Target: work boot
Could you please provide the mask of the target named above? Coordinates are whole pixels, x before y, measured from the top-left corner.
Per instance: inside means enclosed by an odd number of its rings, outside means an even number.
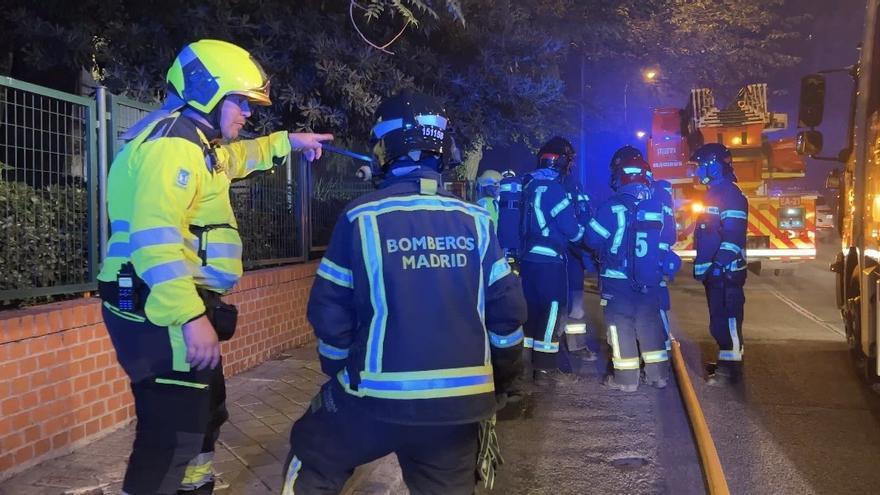
[[[616,382],[613,374],[608,374],[610,375],[606,375],[603,385],[609,388],[627,393],[636,392],[638,388],[638,384],[620,384]]]
[[[658,389],[663,389],[667,387],[668,383],[668,382],[667,378],[659,378],[652,380],[650,380],[646,383],[652,387]]]
[[[720,387],[732,386],[739,382],[739,373],[725,366],[720,366],[716,363],[707,363],[706,367],[707,375],[706,384],[711,386]]]
[[[179,489],[177,492],[178,495],[209,495],[213,494],[215,486],[215,482],[211,481],[195,489],[191,490],[187,490]]]
[[[577,350],[573,351],[569,351],[569,354],[583,361],[590,362],[595,362],[598,358],[597,354],[588,348],[584,348]]]
[[[557,385],[562,386],[567,386],[572,385],[578,382],[578,377],[572,373],[566,373],[558,369],[548,370],[540,369],[536,369],[533,374],[533,380],[535,385],[539,387],[544,387]]]

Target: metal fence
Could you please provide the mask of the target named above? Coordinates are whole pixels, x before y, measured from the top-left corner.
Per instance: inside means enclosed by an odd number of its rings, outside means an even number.
[[[0,81],[0,205],[0,300],[89,290],[93,288],[98,262],[95,246],[98,240],[97,219],[97,170],[95,166],[95,104],[93,100],[48,89],[3,77]]]
[[[324,153],[321,159],[314,162],[310,167],[310,177],[308,194],[309,202],[310,247],[312,251],[325,249],[330,240],[333,228],[340,213],[348,202],[374,189],[373,185],[356,177],[356,172],[362,163],[347,157],[331,153]]]
[[[94,99],[68,94],[0,76],[0,303],[39,296],[84,292],[96,289],[96,276],[108,236],[104,183],[111,159],[123,147],[119,136],[153,108],[129,99],[108,94],[100,87]],[[246,268],[302,261],[326,245],[340,209],[353,198],[373,188],[353,177],[357,166],[348,159],[328,154],[317,163],[309,164],[293,153],[286,165],[232,185],[230,194],[242,236]]]

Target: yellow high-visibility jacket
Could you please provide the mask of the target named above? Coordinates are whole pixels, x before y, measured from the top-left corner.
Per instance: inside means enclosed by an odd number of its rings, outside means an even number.
[[[291,150],[287,132],[283,131],[252,140],[243,140],[211,149],[208,139],[190,118],[176,113],[151,125],[125,146],[113,161],[107,182],[109,215],[112,234],[108,244],[108,252],[98,277],[100,281],[115,282],[121,265],[130,260],[138,274],[151,289],[145,304],[145,315],[157,326],[181,325],[203,314],[206,309],[196,290],[199,286],[222,293],[231,289],[242,275],[242,246],[229,196],[230,180],[244,177],[256,170],[266,170],[287,157]]]

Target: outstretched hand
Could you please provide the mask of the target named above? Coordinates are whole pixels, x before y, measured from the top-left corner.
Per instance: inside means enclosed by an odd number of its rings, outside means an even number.
[[[289,133],[289,137],[291,148],[296,151],[301,151],[305,157],[310,162],[322,156],[322,142],[333,140],[334,136],[330,134],[304,133]]]

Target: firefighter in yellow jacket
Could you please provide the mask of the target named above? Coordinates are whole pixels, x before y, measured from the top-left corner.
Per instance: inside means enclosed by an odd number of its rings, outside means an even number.
[[[98,278],[104,319],[119,361],[131,380],[138,425],[122,492],[129,495],[191,493],[213,493],[212,457],[220,426],[227,418],[219,341],[231,338],[237,318],[235,307],[222,302],[219,296],[233,287],[242,274],[241,243],[229,197],[230,180],[270,168],[286,159],[292,149],[303,151],[308,159],[320,157],[322,141],[333,139],[331,135],[278,132],[252,140],[234,141],[251,113],[251,105],[270,105],[268,77],[245,49],[222,41],[200,40],[184,47],[167,73],[168,95],[164,107],[146,117],[123,137],[130,139],[112,164],[108,180],[108,207],[112,231],[106,258]]]

